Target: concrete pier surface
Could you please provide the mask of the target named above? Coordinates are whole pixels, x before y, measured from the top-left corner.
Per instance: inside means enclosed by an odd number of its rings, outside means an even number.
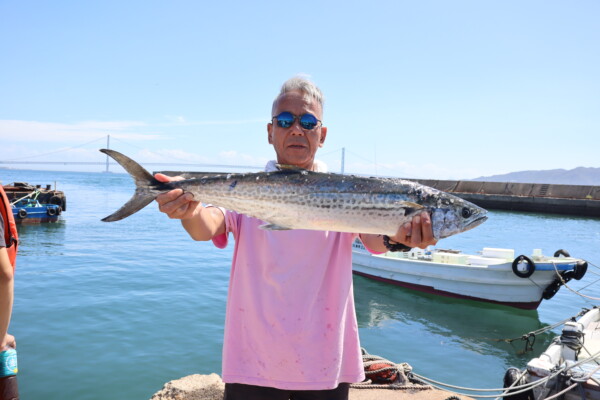
[[[224,384],[218,374],[213,373],[209,375],[203,375],[197,374],[188,376],[166,383],[161,390],[155,393],[150,400],[223,400]],[[349,400],[445,400],[454,395],[454,393],[436,389],[430,386],[416,385],[408,384],[396,389],[374,388],[350,388]],[[460,395],[460,400],[474,400],[471,398]]]

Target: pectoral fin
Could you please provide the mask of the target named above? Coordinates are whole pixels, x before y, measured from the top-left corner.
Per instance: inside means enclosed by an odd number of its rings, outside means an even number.
[[[260,228],[260,229],[272,231],[285,230],[290,230],[291,228],[281,226],[274,224],[265,224],[258,227]]]
[[[399,206],[405,210],[405,214],[403,215],[410,215],[414,214],[420,210],[424,209],[425,207],[419,204],[411,202],[406,202],[404,201],[399,203]]]
[[[285,164],[281,164],[277,163],[276,166],[279,170],[284,171],[301,171],[306,169],[293,165]]]

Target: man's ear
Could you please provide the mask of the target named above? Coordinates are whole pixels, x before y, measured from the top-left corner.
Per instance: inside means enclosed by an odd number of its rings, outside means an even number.
[[[268,138],[268,142],[269,144],[273,144],[273,140],[272,136],[273,132],[273,125],[272,123],[268,123],[267,126]]]
[[[319,147],[322,147],[324,144],[327,134],[327,127],[321,127],[321,135],[320,140]]]

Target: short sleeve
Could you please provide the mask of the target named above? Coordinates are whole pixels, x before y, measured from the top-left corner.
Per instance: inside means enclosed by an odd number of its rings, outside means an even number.
[[[225,218],[225,224],[226,226],[225,233],[216,236],[211,239],[216,248],[222,249],[226,248],[228,244],[228,235],[230,231],[230,224],[227,210],[221,207],[216,207],[210,205],[206,207],[214,207],[219,209],[223,214]]]

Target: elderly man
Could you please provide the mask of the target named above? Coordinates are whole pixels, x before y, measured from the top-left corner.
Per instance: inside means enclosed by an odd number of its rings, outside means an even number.
[[[382,252],[390,248],[425,247],[435,242],[428,213],[414,217],[412,222],[400,227],[394,237],[389,238],[379,235],[302,230],[272,231],[258,229],[263,222],[245,215],[193,201],[193,196],[177,189],[157,197],[159,209],[171,218],[179,219],[190,236],[196,240],[211,240],[218,248],[227,246],[229,233],[233,235],[235,243],[226,314],[222,377],[226,384],[225,400],[280,399],[348,399],[349,383],[362,381],[364,377],[353,298],[351,252],[352,242],[358,236],[371,251]],[[321,91],[310,81],[296,76],[284,83],[272,106],[272,120],[267,124],[268,141],[274,148],[277,160],[266,165],[269,171],[281,163],[319,172],[319,164],[315,162],[316,151],[324,144],[328,130],[323,124],[323,97]],[[162,181],[173,179],[157,173],[156,178]]]

